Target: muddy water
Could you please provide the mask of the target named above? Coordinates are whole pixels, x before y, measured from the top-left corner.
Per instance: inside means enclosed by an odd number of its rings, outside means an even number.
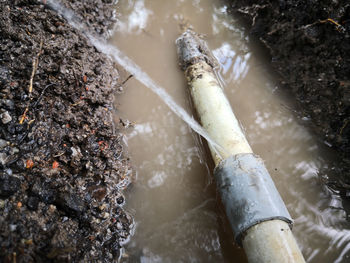
[[[180,27],[191,25],[199,32],[204,34],[209,46],[220,63],[218,74],[237,117],[241,122],[253,150],[263,158],[295,222],[293,231],[307,262],[349,262],[350,230],[339,197],[323,186],[319,177],[319,171],[326,166],[331,167],[336,164],[336,157],[322,144],[316,141],[300,123],[308,123],[307,117],[298,121],[289,98],[275,84],[273,77],[254,49],[247,45],[248,37],[227,13],[223,2],[206,0],[174,1],[129,0],[118,2],[119,21],[111,43],[116,45],[138,64],[186,110],[192,113],[183,74],[178,67],[174,42],[180,32]],[[217,199],[210,173],[212,166],[204,147],[196,134],[165,105],[160,98],[132,78],[125,83],[125,93],[117,99],[115,121],[129,119],[133,125],[126,137],[137,177],[133,185],[128,191],[127,208],[135,217],[135,232],[122,258],[123,262],[245,262],[244,252],[232,244],[232,237]],[[123,77],[129,76],[125,71]]]

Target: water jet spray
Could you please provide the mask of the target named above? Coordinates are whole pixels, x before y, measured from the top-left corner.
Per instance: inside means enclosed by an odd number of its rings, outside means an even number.
[[[110,57],[131,74],[146,87],[156,94],[172,111],[174,113],[186,123],[197,133],[207,140],[212,149],[220,156],[225,150],[224,148],[209,136],[205,129],[191,116],[181,107],[177,104],[171,96],[145,72],[134,62],[116,47],[109,44],[106,41],[95,35],[88,29],[86,25],[77,18],[72,11],[64,7],[57,1],[51,0],[47,0],[47,4],[54,10],[61,15],[76,29],[82,32],[97,49]]]

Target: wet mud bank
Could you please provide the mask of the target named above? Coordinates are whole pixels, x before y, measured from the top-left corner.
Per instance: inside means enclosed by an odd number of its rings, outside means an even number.
[[[7,262],[111,262],[120,256],[122,244],[129,238],[132,219],[123,209],[124,199],[121,191],[129,184],[131,173],[130,163],[123,147],[120,127],[113,127],[112,114],[113,94],[120,90],[118,73],[112,61],[93,47],[81,33],[76,31],[61,17],[47,6],[39,1],[30,0],[0,1],[0,179],[0,262]],[[88,26],[94,28],[97,33],[107,36],[109,29],[114,25],[113,1],[63,1],[67,7],[72,8]]]
[[[244,23],[248,25],[250,35],[259,40],[264,47],[269,51],[272,66],[279,74],[281,86],[289,90],[294,94],[299,105],[299,113],[301,122],[310,127],[318,135],[319,139],[339,153],[342,164],[334,167],[329,167],[336,176],[329,179],[328,183],[345,194],[350,188],[350,82],[350,4],[346,1],[301,1],[297,0],[277,1],[266,1],[243,0],[239,1],[228,1],[230,11]]]

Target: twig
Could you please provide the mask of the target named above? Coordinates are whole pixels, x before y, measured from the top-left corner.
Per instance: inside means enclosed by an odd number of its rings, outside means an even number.
[[[330,18],[328,18],[324,20],[321,20],[318,22],[323,23],[329,22],[335,25],[336,25],[337,32],[338,30],[340,33],[344,33],[345,32],[345,28],[340,24],[334,20]]]
[[[22,115],[21,119],[20,119],[19,123],[22,124],[26,118],[26,115],[29,109],[27,106],[23,114]]]
[[[55,158],[59,157],[65,154],[65,152],[63,152],[59,154],[52,156]]]
[[[32,95],[33,87],[33,83],[34,77],[38,67],[39,61],[39,56],[41,55],[42,51],[43,44],[43,40],[41,38],[40,44],[39,51],[33,60],[32,65],[32,71],[29,83],[29,95],[30,101],[32,100],[31,93]],[[24,124],[23,123],[26,118],[26,115],[29,110],[29,106],[27,106],[19,122],[20,124]]]
[[[48,84],[42,91],[38,99],[37,100],[31,107],[35,108],[41,100],[47,88],[51,87],[52,86],[56,84],[54,83],[50,83],[52,84]]]
[[[28,124],[28,130],[30,126],[35,120],[36,119],[34,119],[33,119],[29,121]]]
[[[300,30],[300,29],[304,30],[315,25],[327,23],[328,22],[335,25],[338,32],[339,31],[340,33],[344,33],[345,32],[345,28],[340,24],[334,20],[330,18],[328,18],[324,20],[318,20],[310,24],[309,24],[302,26],[299,28],[297,29]]]
[[[131,74],[119,85],[122,86],[127,82],[127,81],[133,77],[133,75]]]
[[[334,24],[338,27],[341,27],[341,25],[337,22],[334,20],[330,18],[328,18],[324,20],[320,20],[320,23],[323,23],[330,22]]]
[[[32,93],[33,87],[33,81],[36,71],[38,67],[39,61],[39,56],[40,56],[42,52],[43,40],[41,40],[40,44],[39,51],[36,56],[34,60],[33,59],[32,67],[32,71],[30,80],[29,89],[29,93]]]
[[[55,83],[51,83],[46,86],[41,93],[41,94],[37,100],[34,104],[30,105],[34,110],[35,112],[35,109],[42,98],[47,88],[51,87],[51,86],[55,85]],[[33,122],[34,124],[35,119],[31,119],[27,124],[27,130],[26,134],[22,137],[18,143],[18,145],[21,144],[28,135],[30,131],[30,126]],[[29,109],[29,107],[27,107],[26,110],[23,115],[25,120],[27,112]]]
[[[340,135],[342,135],[343,131],[347,125],[349,121],[350,120],[346,120],[340,130],[339,136]]]
[[[83,102],[84,101],[80,100],[79,101],[70,105],[71,106],[73,107],[78,105],[79,104]]]

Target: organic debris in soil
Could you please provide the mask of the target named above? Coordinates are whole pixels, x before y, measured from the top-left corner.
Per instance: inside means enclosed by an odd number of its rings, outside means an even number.
[[[111,32],[114,28],[116,21],[116,6],[117,0],[83,0],[85,1],[77,0],[61,0],[63,6],[70,10],[74,10],[74,14],[79,20],[84,21],[88,28],[92,31],[94,31],[98,34],[105,37],[109,37]]]
[[[60,262],[64,261],[83,262],[110,262],[119,258],[121,245],[129,238],[132,219],[122,208],[124,198],[120,191],[128,185],[131,173],[129,161],[124,155],[121,134],[114,130],[111,114],[112,94],[117,83],[118,73],[110,59],[98,52],[81,34],[75,30],[61,17],[38,1],[30,0],[9,0],[0,2],[0,123],[0,262]],[[90,24],[99,24],[103,17],[103,11],[96,11],[100,6],[106,8],[102,1],[72,1],[75,8],[85,7],[80,11],[92,19],[96,12],[101,15]],[[101,25],[100,31],[105,33],[105,25]]]
[[[304,119],[311,119],[313,129],[322,141],[339,152],[340,159],[344,162],[338,167],[333,167],[337,172],[338,178],[335,184],[341,188],[350,189],[350,76],[350,3],[346,1],[334,1],[330,0],[314,1],[289,0],[273,1],[241,0],[229,2],[229,10],[249,24],[251,34],[262,42],[270,52],[272,65],[281,77],[281,84],[292,91],[298,100]]]

